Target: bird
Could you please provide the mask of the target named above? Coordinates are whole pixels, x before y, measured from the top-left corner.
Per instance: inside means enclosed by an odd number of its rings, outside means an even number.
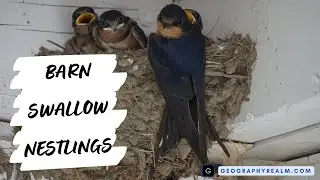
[[[75,34],[71,39],[67,41],[64,49],[63,54],[71,55],[74,54],[85,54],[96,53],[100,50],[96,44],[92,36],[92,30],[95,26],[96,25],[98,20],[98,16],[94,10],[93,8],[85,6],[77,8],[74,12],[73,12],[71,20],[72,20],[72,26],[74,30]]]
[[[95,40],[99,47],[105,50],[111,50],[115,49],[120,50],[135,50],[142,49],[146,48],[147,44],[147,38],[143,30],[139,27],[138,23],[131,18],[123,14],[117,10],[108,10],[100,15],[99,20],[98,26],[93,32],[93,36]]]
[[[80,7],[73,12],[72,17],[72,26],[77,34],[84,35],[89,35],[91,30],[92,24],[97,21],[98,17],[96,13],[93,8],[84,6],[82,7]]]
[[[201,30],[202,32],[203,28],[202,18],[200,14],[200,13],[193,9],[189,8],[185,8],[184,10],[187,15],[188,20],[192,22],[191,23],[199,27]],[[204,35],[205,41],[205,46],[209,46],[213,43],[215,42],[210,38]]]
[[[199,13],[196,11],[190,8],[185,8],[184,10],[187,15],[187,18],[191,23],[197,25],[202,31],[203,27],[202,18],[201,19],[200,13]]]
[[[205,70],[206,66],[204,37],[199,26],[188,19],[187,13],[179,5],[173,4],[168,4],[162,8],[157,18],[157,31],[150,34],[148,39],[147,54],[150,65],[155,76],[156,82],[162,95],[165,100],[165,106],[157,134],[159,144],[157,148],[157,154],[161,156],[165,155],[169,150],[175,147],[181,138],[185,138],[200,161],[204,164],[208,163],[206,137],[208,136],[213,140],[217,140],[220,145],[228,157],[230,157],[229,153],[215,129],[210,123],[207,115],[205,103]]]

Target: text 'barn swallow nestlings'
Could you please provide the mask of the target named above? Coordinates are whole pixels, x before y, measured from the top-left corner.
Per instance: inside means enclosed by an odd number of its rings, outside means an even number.
[[[114,49],[125,50],[131,49],[134,50],[146,48],[147,44],[147,39],[145,34],[143,30],[138,26],[137,22],[133,20],[129,17],[124,15],[119,11],[115,10],[110,10],[105,12],[100,16],[99,21],[99,25],[97,29],[93,35],[95,39],[97,44],[102,48],[106,50]]]
[[[157,33],[151,33],[149,37],[148,50],[149,61],[154,72],[157,83],[166,103],[166,105],[158,133],[159,147],[159,153],[161,156],[176,145],[180,138],[185,138],[201,162],[208,163],[207,152],[207,144],[206,140],[207,134],[213,140],[217,140],[220,145],[228,156],[230,156],[228,151],[220,139],[215,129],[211,126],[206,112],[205,99],[205,70],[206,66],[205,59],[205,50],[204,37],[201,32],[201,28],[197,25],[188,20],[187,13],[178,5],[171,4],[166,6],[160,11],[157,21]]]
[[[63,54],[71,54],[69,55],[76,54],[96,53],[100,50],[99,49],[96,45],[92,36],[92,30],[97,22],[98,20],[97,14],[95,12],[92,8],[88,7],[80,7],[73,12],[72,17],[72,27],[73,27],[76,34],[72,39],[67,42],[64,50]]]

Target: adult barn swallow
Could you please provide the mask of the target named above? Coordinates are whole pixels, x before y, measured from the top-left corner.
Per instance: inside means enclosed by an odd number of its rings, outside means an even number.
[[[141,49],[146,48],[147,44],[147,39],[145,34],[143,30],[138,26],[137,22],[133,20],[129,17],[124,15],[119,11],[115,10],[109,10],[100,15],[98,27],[96,31],[93,31],[93,36],[95,39],[97,44],[102,48],[106,50],[109,49],[118,49],[122,50],[135,49]]]
[[[201,32],[201,28],[188,19],[187,14],[180,6],[173,4],[168,4],[160,12],[157,19],[157,33],[151,33],[149,37],[148,46],[148,58],[155,76],[158,85],[162,95],[164,97],[166,104],[163,116],[158,132],[159,147],[158,152],[162,157],[167,151],[176,146],[181,137],[186,139],[198,158],[203,163],[207,163],[208,159],[207,154],[207,146],[206,139],[207,135],[213,139],[217,140],[220,145],[228,156],[230,156],[228,151],[225,147],[217,133],[210,123],[206,112],[205,101],[205,70],[206,66],[204,37]]]
[[[199,13],[196,11],[192,9],[188,8],[184,9],[184,10],[187,15],[188,20],[193,24],[197,26],[201,29],[201,31],[203,30],[203,26],[202,19],[200,13]],[[210,38],[206,36],[204,36],[205,41],[205,45],[208,46],[212,44],[213,42],[214,41]]]
[[[97,46],[96,46],[92,37],[92,29],[97,22],[98,21],[98,17],[94,10],[92,8],[88,7],[80,7],[73,12],[72,17],[72,26],[76,34],[72,39],[67,42],[64,50],[63,54],[79,54],[91,52],[94,53],[98,50]]]

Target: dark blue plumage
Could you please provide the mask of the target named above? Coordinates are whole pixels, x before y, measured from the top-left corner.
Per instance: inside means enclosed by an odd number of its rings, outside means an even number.
[[[204,60],[204,40],[202,35],[199,31],[195,29],[195,31],[188,34],[183,35],[178,39],[159,39],[155,40],[151,38],[148,39],[155,42],[148,42],[153,44],[152,49],[160,48],[160,50],[157,55],[158,62],[171,69],[173,74],[169,78],[169,74],[167,75],[169,79],[173,79],[175,80],[179,79],[183,75],[189,74],[195,77],[203,78],[204,73],[205,69]]]
[[[212,139],[219,139],[216,133],[212,130],[206,114],[205,105],[205,40],[202,34],[199,26],[188,21],[187,16],[182,8],[176,5],[171,4],[164,7],[161,11],[158,17],[158,34],[154,33],[150,34],[148,43],[148,57],[158,85],[161,92],[166,102],[163,118],[161,122],[158,134],[159,140],[159,153],[162,155],[175,146],[178,141],[182,138],[186,138],[192,149],[195,153],[202,163],[207,163],[207,150],[206,137],[209,132]],[[227,155],[230,154],[225,151]]]

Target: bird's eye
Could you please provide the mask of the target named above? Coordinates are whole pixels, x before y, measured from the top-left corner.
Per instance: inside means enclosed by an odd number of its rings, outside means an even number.
[[[122,16],[120,16],[119,19],[120,22],[123,22],[124,21],[124,17]]]
[[[106,21],[102,20],[100,22],[101,27],[105,28],[106,27],[110,26],[109,25]]]

